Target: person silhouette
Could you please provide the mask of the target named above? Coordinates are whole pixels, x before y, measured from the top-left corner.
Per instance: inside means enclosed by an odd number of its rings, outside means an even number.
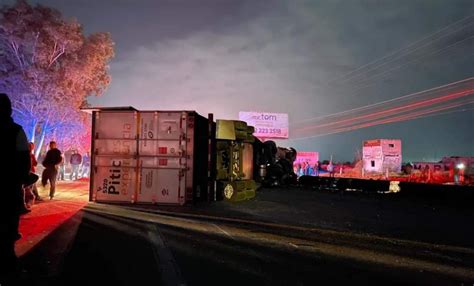
[[[50,199],[53,199],[55,192],[56,182],[58,174],[59,165],[63,162],[63,158],[61,152],[57,149],[57,145],[55,141],[51,141],[49,145],[49,149],[42,164],[45,168],[43,171],[42,176],[41,183],[44,188],[49,180],[50,186]]]
[[[31,164],[29,152],[29,145],[24,131],[22,127],[14,122],[12,118],[12,105],[8,96],[4,93],[0,93],[0,133],[2,136],[2,143],[3,161],[0,165],[0,177],[2,184],[2,191],[0,203],[0,285],[7,285],[14,284],[18,276],[18,259],[14,250],[15,243],[21,236],[19,232],[20,211],[24,205],[24,201],[22,189],[22,184],[28,180]]]

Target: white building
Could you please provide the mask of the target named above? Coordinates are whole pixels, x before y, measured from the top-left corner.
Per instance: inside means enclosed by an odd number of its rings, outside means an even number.
[[[365,173],[378,173],[382,174],[388,172],[401,172],[402,156],[401,139],[377,139],[375,140],[368,140],[363,142],[363,168]]]

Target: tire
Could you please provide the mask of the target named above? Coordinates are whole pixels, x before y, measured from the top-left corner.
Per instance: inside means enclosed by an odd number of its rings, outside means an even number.
[[[235,191],[234,187],[231,185],[233,184],[227,183],[223,190],[224,198],[228,200],[231,200],[234,195]]]

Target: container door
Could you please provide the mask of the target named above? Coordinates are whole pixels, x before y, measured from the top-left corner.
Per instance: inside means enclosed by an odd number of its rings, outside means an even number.
[[[92,185],[93,186],[92,193],[93,200],[107,202],[107,201],[122,202],[134,202],[135,196],[137,177],[137,162],[136,158],[137,148],[137,112],[132,111],[120,112],[103,111],[95,113],[94,155],[94,159],[92,163],[93,180]]]
[[[143,118],[140,137],[140,150],[144,150],[140,154],[140,189],[138,197],[138,202],[144,202],[170,204],[184,204],[185,179],[184,177],[186,166],[186,156],[185,158],[186,143],[183,139],[186,131],[186,126],[182,123],[186,120],[185,113],[177,112],[159,112],[151,114],[147,114],[141,117]],[[153,131],[144,127],[147,122],[153,122]],[[153,139],[142,133],[146,131],[153,134]],[[142,138],[147,138],[147,145],[143,142]]]
[[[181,200],[180,197],[182,194],[184,178],[180,166],[178,158],[158,158],[154,159],[150,158],[140,158],[141,170],[141,186],[138,198],[138,202],[145,202],[171,204],[181,204]]]

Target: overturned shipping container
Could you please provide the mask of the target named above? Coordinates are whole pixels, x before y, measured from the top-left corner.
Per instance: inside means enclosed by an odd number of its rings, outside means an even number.
[[[212,122],[193,111],[139,111],[131,108],[105,108],[92,110],[93,117],[92,142],[90,200],[100,202],[115,202],[148,203],[182,205],[201,199],[206,200],[210,195],[210,186],[208,173],[211,159],[209,152],[213,129],[209,127]]]

